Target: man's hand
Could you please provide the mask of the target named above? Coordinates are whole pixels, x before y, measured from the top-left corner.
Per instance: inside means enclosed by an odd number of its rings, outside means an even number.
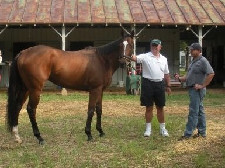
[[[127,60],[136,62],[137,60],[136,56],[132,55],[131,57],[129,56],[125,56],[124,54],[123,58],[127,59]]]
[[[180,83],[181,81],[180,77],[178,73],[175,73],[174,75],[175,79],[179,81]]]
[[[194,88],[197,90],[204,88],[204,86],[203,85],[195,84]]]
[[[179,80],[179,74],[177,73],[174,74],[175,79]]]
[[[170,87],[166,87],[166,91],[168,94],[169,96],[172,92]]]
[[[214,76],[214,73],[210,73],[212,74],[207,75],[205,80],[202,85],[198,84],[195,84],[194,88],[197,90],[204,88],[208,85],[209,85],[209,84],[212,80]]]

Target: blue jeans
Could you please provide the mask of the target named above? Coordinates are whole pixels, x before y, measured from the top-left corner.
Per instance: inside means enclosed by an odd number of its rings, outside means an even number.
[[[202,135],[202,136],[206,136],[206,121],[204,109],[203,104],[203,99],[206,93],[206,88],[198,90],[196,90],[193,88],[189,88],[188,93],[189,91],[189,96],[190,100],[189,109],[188,121],[186,125],[186,129],[184,135],[189,137],[190,136],[191,136],[193,132],[196,128],[198,129],[198,133]]]

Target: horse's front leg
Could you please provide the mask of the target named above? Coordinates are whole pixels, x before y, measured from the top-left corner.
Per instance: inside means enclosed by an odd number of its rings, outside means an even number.
[[[88,116],[86,122],[85,132],[88,137],[88,141],[92,140],[91,127],[92,120],[94,113],[94,107],[90,107],[92,108],[88,108]]]
[[[105,134],[102,129],[101,123],[102,109],[102,95],[101,93],[101,97],[97,103],[96,108],[97,120],[96,124],[96,128],[99,132],[100,133],[99,136],[101,137],[105,135]]]
[[[85,132],[86,133],[88,137],[88,141],[92,140],[91,127],[92,120],[94,113],[96,105],[96,103],[101,96],[102,92],[102,89],[100,88],[96,88],[98,89],[94,89],[89,92],[89,100],[88,109],[88,113],[87,113],[88,115],[86,123]]]

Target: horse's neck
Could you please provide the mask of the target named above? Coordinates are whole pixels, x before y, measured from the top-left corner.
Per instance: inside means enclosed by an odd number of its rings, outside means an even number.
[[[118,69],[119,65],[119,60],[122,54],[122,52],[120,44],[122,40],[123,39],[119,39],[115,41],[102,47],[100,53],[101,51],[101,55],[105,61],[110,67],[107,68],[111,68],[112,72],[114,72]]]
[[[116,49],[116,51],[111,54],[113,55],[110,55],[110,59],[109,60],[112,71],[113,74],[119,67],[119,60],[121,56],[122,53],[121,52],[119,48],[117,51]]]

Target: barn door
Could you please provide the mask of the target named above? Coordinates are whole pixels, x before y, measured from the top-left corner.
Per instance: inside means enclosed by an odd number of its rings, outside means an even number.
[[[14,42],[13,45],[13,57],[14,57],[21,51],[30,47],[32,47],[36,45],[36,43],[34,42]]]

